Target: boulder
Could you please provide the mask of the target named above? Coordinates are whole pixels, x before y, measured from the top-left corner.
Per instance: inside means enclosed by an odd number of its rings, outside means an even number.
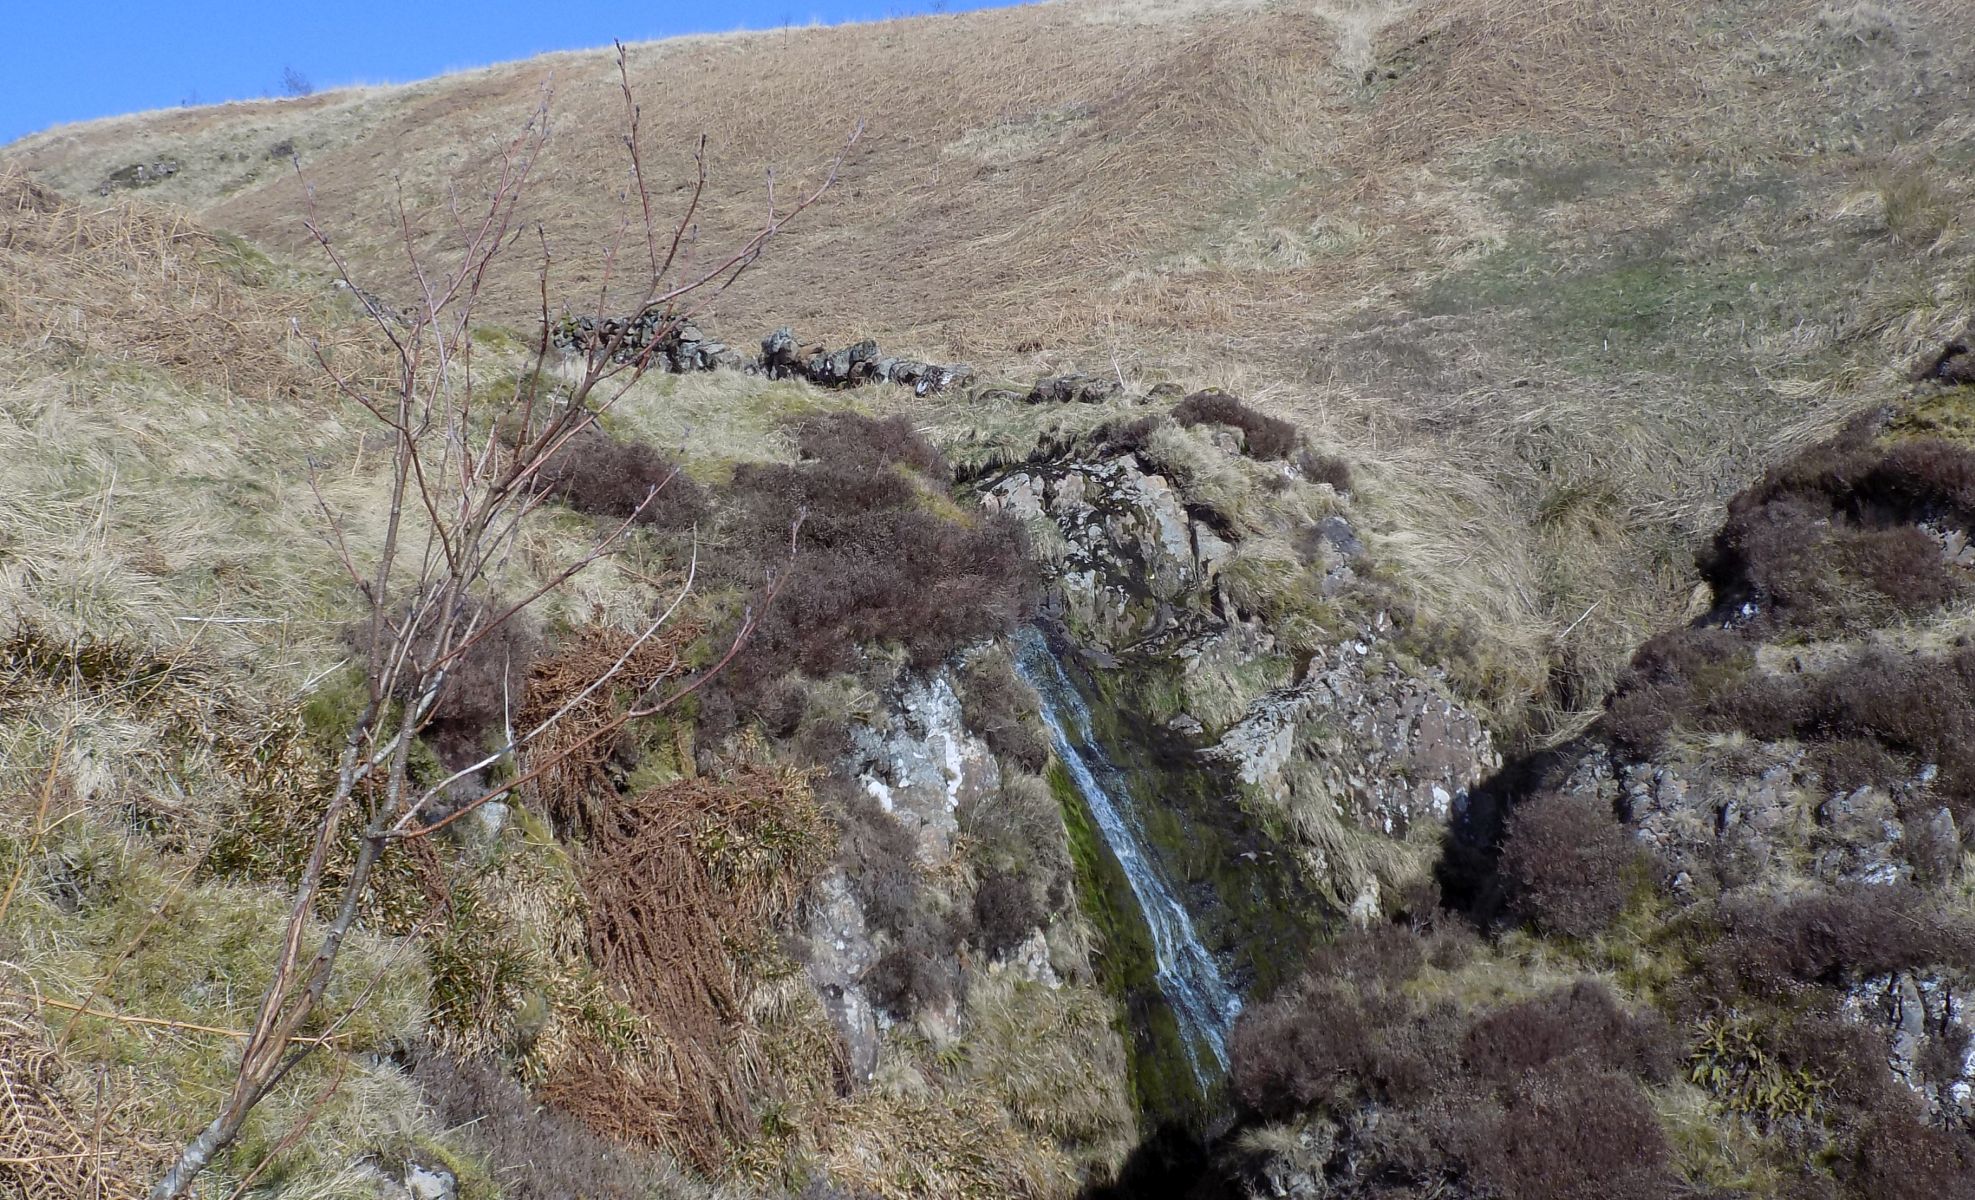
[[[174,160],[161,159],[150,162],[133,164],[113,171],[99,186],[97,191],[100,196],[106,196],[114,191],[152,186],[178,173],[181,165]]]
[[[1078,373],[1038,379],[1026,397],[1026,403],[1102,403],[1122,394],[1123,388],[1115,378],[1090,376]]]

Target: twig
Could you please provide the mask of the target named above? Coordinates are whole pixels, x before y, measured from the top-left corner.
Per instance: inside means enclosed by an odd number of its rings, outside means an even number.
[[[55,1008],[84,1016],[110,1020],[123,1024],[164,1028],[176,1031],[202,1033],[242,1040],[251,1037],[247,1031],[174,1020],[113,1013],[14,989],[0,989],[5,994],[41,1005]],[[295,1036],[288,1039],[294,1043],[319,1044],[330,1039],[322,1037]]]
[[[289,1130],[267,1152],[255,1166],[228,1195],[227,1200],[239,1200],[267,1168],[282,1154],[294,1146],[314,1123],[339,1089],[347,1073],[348,1063],[339,1061],[336,1075],[320,1093],[308,1109],[298,1117]]]
[[[1579,617],[1558,634],[1559,641],[1566,637],[1595,611],[1603,603],[1603,598],[1598,598]]]

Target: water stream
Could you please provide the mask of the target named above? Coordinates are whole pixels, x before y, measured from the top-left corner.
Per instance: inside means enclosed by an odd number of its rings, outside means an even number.
[[[1155,852],[1150,809],[1160,798],[1142,794],[1131,776],[1111,760],[1093,729],[1090,707],[1040,633],[1025,629],[1016,642],[1018,673],[1038,694],[1053,747],[1130,890],[1150,938],[1156,984],[1178,1027],[1179,1038],[1201,1097],[1212,1095],[1228,1069],[1228,1036],[1243,1004],[1203,939],[1181,896],[1186,884]]]

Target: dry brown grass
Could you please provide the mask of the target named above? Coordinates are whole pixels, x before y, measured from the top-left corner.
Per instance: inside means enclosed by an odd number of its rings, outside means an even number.
[[[868,122],[837,193],[721,302],[712,324],[738,341],[789,321],[813,337],[877,336],[889,349],[975,363],[1015,377],[1068,367],[1224,387],[1368,464],[1368,504],[1386,519],[1374,546],[1424,607],[1470,622],[1512,668],[1483,701],[1514,724],[1537,699],[1539,730],[1579,721],[1629,645],[1686,600],[1688,554],[1712,510],[1774,455],[1896,377],[1905,357],[1970,307],[1965,171],[1971,30],[1951,0],[1894,4],[1675,0],[1337,0],[1317,6],[1072,0],[1003,11],[635,46],[632,82],[668,98],[646,117],[647,165],[682,179],[695,134],[711,134],[715,178],[702,216],[708,245],[756,221],[763,165],[813,176],[856,121]],[[559,126],[535,209],[557,248],[601,244],[624,217],[621,149],[600,133],[615,101],[608,54],[572,53],[395,88],[142,116],[51,131],[9,147],[7,160],[75,193],[136,156],[178,157],[187,168],[147,192],[285,251],[300,247],[295,183],[276,170],[238,166],[258,139],[294,138],[343,250],[378,270],[388,296],[394,177],[415,206],[477,176],[552,73]],[[1654,271],[1668,345],[1620,364],[1606,362],[1592,318],[1531,311],[1523,280],[1590,281],[1626,255]],[[651,387],[619,414],[629,428],[676,428],[666,400],[708,388]],[[518,328],[534,299],[531,269],[517,258],[495,289]],[[569,250],[552,293],[580,309],[596,284]],[[1859,200],[1898,170],[1885,223]],[[764,425],[766,397],[744,422],[713,416],[721,429]],[[1699,334],[1717,343],[1699,365],[1682,340]],[[1608,495],[1594,521],[1567,498]],[[1780,242],[1799,260],[1765,269]],[[1621,289],[1611,320],[1635,320]]]
[[[10,283],[0,294],[0,339],[17,348],[76,360],[87,356],[159,367],[184,383],[262,402],[295,401],[322,391],[324,381],[295,322],[327,342],[327,354],[348,370],[365,355],[355,324],[338,325],[303,293],[274,286],[281,281],[271,263],[238,241],[220,237],[170,209],[122,198],[91,204],[72,204],[14,171],[0,171],[0,268]]]
[[[728,1146],[756,1134],[751,1084],[760,1084],[760,1044],[749,1013],[749,995],[763,965],[781,956],[774,940],[809,881],[831,861],[829,825],[811,800],[804,775],[747,767],[724,780],[684,780],[621,802],[587,852],[585,884],[591,917],[591,960],[640,1012],[655,1021],[666,1056],[639,1072],[652,1077],[650,1116],[642,1120],[622,1103],[622,1082],[601,1071],[590,1090],[562,1071],[542,1091],[604,1133],[675,1149],[702,1166],[716,1166]]]
[[[123,1200],[141,1195],[134,1169],[149,1166],[155,1152],[133,1153],[133,1147],[117,1145],[124,1133],[113,1122],[116,1096],[105,1097],[99,1089],[88,1109],[77,1103],[63,1077],[71,1072],[61,1056],[50,1046],[44,1029],[7,1011],[0,1011],[0,1191],[19,1200]]]
[[[833,847],[824,818],[809,797],[807,778],[797,772],[741,767],[722,779],[685,779],[618,802],[587,848],[584,874],[591,958],[600,970],[656,1028],[659,1059],[630,1068],[648,1079],[627,1089],[623,1072],[601,1064],[567,1064],[546,1082],[542,1095],[608,1135],[673,1149],[708,1169],[718,1165],[730,1145],[751,1139],[759,1130],[750,1098],[764,1082],[762,1049],[748,1001],[762,974],[784,956],[775,940],[811,879],[829,862]],[[626,1094],[644,1098],[627,1106]]]
[[[698,623],[680,622],[635,647],[630,636],[595,625],[577,631],[554,654],[532,665],[526,694],[515,719],[519,728],[534,728],[568,705],[566,720],[544,734],[530,754],[554,765],[532,784],[535,806],[565,835],[579,839],[594,837],[607,823],[612,783],[605,767],[624,748],[620,738],[596,735],[624,711],[627,692],[645,692],[686,673],[685,651],[704,630]],[[601,673],[627,654],[621,687],[591,689]],[[679,756],[690,772],[691,753]]]
[[[665,745],[654,749],[686,769],[683,776],[629,795],[615,789],[606,764],[626,751],[624,740],[606,738],[572,755],[561,742],[533,752],[563,758],[558,768],[539,782],[534,803],[557,825],[577,839],[588,961],[640,1022],[626,1042],[577,1035],[545,1066],[540,1095],[607,1136],[677,1152],[708,1170],[760,1132],[752,1099],[774,1080],[755,993],[768,978],[789,968],[778,939],[808,884],[831,859],[835,842],[801,772],[740,763],[716,777],[693,774],[691,750]],[[633,696],[685,673],[681,653],[699,630],[683,623],[639,647],[626,635],[590,628],[534,671],[520,721],[531,726],[544,714],[570,708],[555,736],[573,746],[611,724]],[[582,695],[599,668],[629,654],[623,688]]]

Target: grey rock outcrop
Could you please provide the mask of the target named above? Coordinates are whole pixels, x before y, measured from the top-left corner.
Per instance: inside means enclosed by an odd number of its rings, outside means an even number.
[[[854,726],[847,774],[915,837],[920,864],[931,875],[950,869],[962,806],[993,801],[1001,786],[999,763],[984,741],[967,729],[950,673],[943,669],[925,677],[905,679],[894,690],[880,719]],[[871,927],[848,877],[839,867],[826,874],[812,890],[804,910],[807,971],[843,1041],[854,1073],[865,1079],[876,1069],[889,1016],[877,1008],[861,981],[885,951],[882,935]],[[948,1038],[958,1033],[959,1011],[950,1001],[944,1010],[918,1014],[921,1026]],[[1040,969],[1029,976],[1041,980],[1049,965],[1045,946]],[[1032,966],[1032,950],[1024,945],[1017,959]]]
[[[181,165],[175,160],[161,159],[150,162],[132,164],[118,169],[107,176],[97,189],[98,196],[106,196],[115,191],[146,187],[154,185],[177,174]]]
[[[1818,767],[1800,747],[1781,745],[1747,751],[1752,757],[1715,764],[1669,753],[1644,761],[1631,760],[1601,744],[1583,750],[1560,788],[1618,813],[1659,862],[1666,877],[1692,876],[1729,861],[1738,877],[1754,878],[1773,864],[1789,864],[1828,885],[1890,885],[1916,882],[1916,835],[1946,845],[1959,844],[1951,813],[1928,800],[1929,773],[1888,785],[1828,790]],[[1925,812],[1927,820],[1909,823],[1902,812]]]
[[[1025,465],[984,488],[983,504],[1044,525],[1044,539],[1056,545],[1052,613],[1099,666],[1133,655],[1162,658],[1178,665],[1184,712],[1162,714],[1170,729],[1215,740],[1205,753],[1228,766],[1257,808],[1293,815],[1288,827],[1310,834],[1323,821],[1341,820],[1375,837],[1402,838],[1419,823],[1444,823],[1459,811],[1470,790],[1501,763],[1482,721],[1455,701],[1437,672],[1415,666],[1395,649],[1392,625],[1382,613],[1296,664],[1266,622],[1241,615],[1223,594],[1222,577],[1242,538],[1189,506],[1175,485],[1128,453],[1104,459]],[[1306,530],[1307,553],[1340,587],[1369,552],[1346,518],[1334,514]],[[1349,899],[1370,881],[1329,879]]]
[[[1452,699],[1432,672],[1414,672],[1384,650],[1393,629],[1382,612],[1358,629],[1356,637],[1339,641],[1312,656],[1299,682],[1259,697],[1208,752],[1230,763],[1241,780],[1292,811],[1334,806],[1362,830],[1399,838],[1420,821],[1444,823],[1462,812],[1470,790],[1500,766],[1500,757],[1480,720]]]
[[[805,960],[806,970],[832,1022],[843,1039],[849,1065],[858,1079],[868,1078],[878,1065],[881,1042],[881,1023],[877,1009],[861,983],[864,976],[876,962],[880,952],[844,870],[835,867],[813,885],[804,909],[804,930],[808,944]]]
[[[906,681],[893,699],[885,725],[858,724],[852,731],[855,779],[879,804],[918,838],[921,862],[930,867],[942,866],[952,853],[960,806],[991,797],[1000,787],[999,765],[986,743],[965,728],[959,699],[948,673],[942,670],[926,678]]]
[[[1061,617],[1085,643],[1114,654],[1130,649],[1173,648],[1182,641],[1220,628],[1212,584],[1232,548],[1211,526],[1189,514],[1177,490],[1164,477],[1145,471],[1131,455],[1101,461],[1032,466],[1009,473],[984,491],[983,504],[1021,517],[1046,520],[1053,525],[1063,547],[1055,576]]]
[[[1895,1078],[1914,1090],[1928,1106],[1930,1117],[1938,1124],[1953,1126],[1975,1120],[1975,1011],[1970,1007],[1971,981],[1964,973],[1943,971],[1905,972],[1868,978],[1850,987],[1844,1000],[1848,1017],[1885,1035],[1889,1046],[1889,1063]]]
[[[1714,887],[1768,890],[1778,880],[1804,875],[1822,886],[1884,888],[1910,894],[1922,879],[1917,841],[1959,847],[1952,813],[1930,799],[1934,770],[1873,785],[1831,789],[1818,765],[1799,745],[1758,743],[1743,747],[1743,754],[1715,764],[1672,748],[1642,762],[1599,743],[1584,748],[1560,788],[1617,811],[1656,860],[1676,899],[1694,898],[1697,880],[1712,878]],[[1844,990],[1843,1013],[1883,1037],[1892,1076],[1914,1090],[1939,1124],[1975,1121],[1975,1016],[1966,1000],[1973,981],[1959,971],[1930,968],[1853,979]]]

